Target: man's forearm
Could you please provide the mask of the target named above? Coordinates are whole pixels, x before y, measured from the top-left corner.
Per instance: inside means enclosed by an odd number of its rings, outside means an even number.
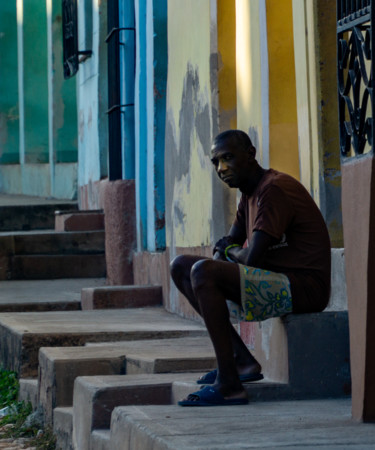
[[[246,265],[251,266],[257,267],[261,263],[268,248],[270,246],[275,242],[275,238],[262,231],[255,231],[249,244],[247,248],[243,248],[239,246],[234,246],[227,249],[226,253],[232,261]]]

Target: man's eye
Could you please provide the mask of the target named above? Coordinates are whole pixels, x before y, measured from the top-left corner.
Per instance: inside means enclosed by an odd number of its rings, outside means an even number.
[[[223,159],[227,161],[232,159],[233,155],[231,154],[226,154],[228,155],[224,155]]]

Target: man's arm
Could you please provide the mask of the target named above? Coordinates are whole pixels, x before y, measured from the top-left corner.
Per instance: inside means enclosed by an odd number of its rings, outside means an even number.
[[[230,245],[235,244],[242,246],[246,239],[246,234],[234,223],[229,230],[229,234],[221,238],[215,245],[214,249],[214,253],[213,260],[220,260],[227,261],[224,252],[226,247]]]
[[[252,238],[247,248],[242,248],[242,246],[238,246],[232,247],[227,250],[227,254],[232,261],[243,264],[248,266],[252,266],[257,267],[261,262],[268,248],[276,243],[277,239],[262,231],[253,231]]]

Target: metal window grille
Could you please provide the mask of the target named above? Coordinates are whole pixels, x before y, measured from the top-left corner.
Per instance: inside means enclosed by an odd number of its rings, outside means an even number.
[[[108,45],[108,113],[109,136],[109,153],[108,168],[109,180],[114,180],[123,178],[122,168],[123,166],[122,156],[123,141],[124,141],[122,121],[125,108],[134,106],[134,103],[123,103],[124,96],[122,92],[125,88],[123,84],[125,81],[121,76],[121,53],[120,49],[124,44],[122,41],[123,36],[122,32],[128,31],[135,32],[135,28],[121,27],[119,16],[119,0],[108,0],[107,6],[108,34],[105,41]]]
[[[64,78],[66,79],[75,75],[78,70],[78,41],[77,18],[77,4],[76,0],[62,0],[63,33],[63,56]]]
[[[92,55],[92,50],[87,50],[79,51],[78,46],[78,23],[77,4],[77,0],[62,0],[62,14],[63,22],[62,26],[63,38],[63,60],[64,78],[67,79],[72,77],[78,72],[79,64]],[[84,55],[82,59],[80,59],[80,55]]]
[[[374,46],[374,31],[372,27],[374,13],[371,0],[337,0],[337,63],[338,85],[340,144],[340,150],[343,157],[357,156],[373,151],[374,136],[373,117],[374,108],[373,87],[373,71],[372,54]]]

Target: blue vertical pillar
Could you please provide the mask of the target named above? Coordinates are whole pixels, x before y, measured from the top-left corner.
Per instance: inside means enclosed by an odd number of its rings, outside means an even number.
[[[136,28],[136,70],[135,93],[135,142],[136,156],[135,165],[136,187],[136,213],[137,235],[137,246],[138,250],[147,250],[147,140],[148,136],[147,117],[147,45],[146,32],[147,0],[137,0],[135,6]]]
[[[166,99],[167,91],[168,53],[167,30],[167,0],[153,0],[153,18],[154,22],[153,43],[153,49],[154,87],[153,91],[154,95],[154,153],[153,157],[154,165],[154,182],[152,192],[154,197],[153,206],[154,214],[153,229],[155,250],[164,250],[166,245],[165,230],[165,192],[164,169],[165,139]]]
[[[120,91],[121,111],[121,133],[122,139],[121,143],[122,163],[122,173],[124,179],[135,179],[135,140],[134,117],[134,94],[135,72],[135,21],[134,0],[119,0],[119,15],[120,39]]]
[[[137,242],[139,250],[157,251],[165,249],[165,218],[164,157],[166,102],[167,59],[167,0],[139,0],[136,4],[136,67],[135,122],[136,138],[136,190],[137,212]]]

